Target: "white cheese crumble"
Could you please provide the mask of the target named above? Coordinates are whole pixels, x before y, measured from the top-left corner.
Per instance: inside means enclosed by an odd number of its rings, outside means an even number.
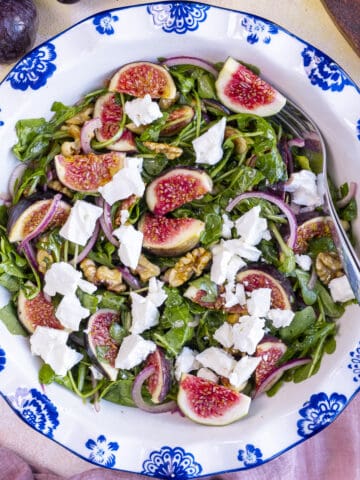
[[[233,330],[234,348],[251,355],[255,352],[257,345],[263,337],[265,332],[264,328],[265,326],[265,320],[261,318],[246,315],[239,318],[239,322],[233,325]]]
[[[68,337],[68,332],[47,327],[38,326],[30,338],[31,352],[35,355],[39,355],[53,370],[58,375],[65,376],[67,372],[83,358],[83,355],[66,345]]]
[[[120,224],[122,225],[126,224],[127,220],[129,219],[130,215],[129,211],[125,209],[121,209],[123,210],[120,210]]]
[[[88,293],[92,293],[96,290],[96,286],[87,281],[82,279],[82,273],[78,271],[71,265],[65,262],[54,262],[46,272],[44,278],[44,293],[53,297],[57,293],[64,295],[69,295],[74,294],[77,288],[77,286]]]
[[[122,342],[119,349],[117,356],[115,360],[115,367],[117,368],[129,370],[138,365],[142,362],[147,358],[149,354],[153,353],[156,349],[156,344],[152,341],[143,339],[140,335],[136,334],[132,334],[125,337]]]
[[[222,240],[219,245],[215,245],[212,249],[212,253],[213,257],[210,272],[210,277],[212,281],[219,285],[224,283],[226,279],[228,265],[233,255],[233,253],[228,250],[225,245],[225,242]]]
[[[233,386],[237,389],[241,389],[247,381],[251,376],[260,362],[262,357],[252,357],[245,355],[239,360],[230,375],[229,380],[232,386]]]
[[[235,226],[237,233],[246,244],[254,246],[258,244],[264,237],[268,231],[267,228],[267,219],[260,217],[261,207],[256,205],[240,217],[235,221]]]
[[[286,309],[270,309],[270,310],[267,315],[267,318],[272,321],[273,326],[276,328],[286,327],[286,326],[290,325],[293,319],[295,314],[292,310]]]
[[[121,261],[124,265],[134,269],[137,267],[139,260],[142,248],[143,238],[143,234],[139,231],[135,229],[133,225],[121,225],[119,228],[113,231],[113,235],[120,240],[120,246],[118,250],[119,257]]]
[[[159,281],[156,277],[151,277],[149,281],[147,299],[149,299],[156,307],[160,307],[165,301],[167,297],[167,295],[164,289],[163,290],[164,282]]]
[[[203,367],[201,367],[197,372],[197,377],[199,377],[212,382],[217,383],[218,383],[219,379],[217,375],[211,370],[207,368]]]
[[[151,95],[147,94],[142,98],[137,98],[133,100],[125,102],[124,108],[125,112],[132,121],[137,127],[141,125],[147,125],[151,123],[155,120],[161,118],[163,114],[162,113],[157,102],[151,100]]]
[[[196,163],[204,164],[213,165],[219,162],[223,155],[222,144],[224,139],[224,135],[226,123],[225,116],[221,120],[211,127],[203,134],[195,139],[192,143],[196,156]]]
[[[87,242],[94,232],[97,220],[101,216],[103,212],[102,208],[82,200],[77,200],[74,204],[66,221],[58,233],[64,238],[76,244],[83,246],[85,246]]]
[[[355,298],[354,294],[352,290],[349,281],[345,275],[340,277],[332,279],[327,286],[329,287],[332,299],[336,302],[346,302]]]
[[[312,207],[316,207],[322,204],[322,199],[319,194],[317,186],[317,179],[316,175],[312,172],[308,170],[300,170],[302,171],[292,173],[290,178],[285,185],[285,191],[291,193],[292,193],[292,200],[295,204]]]
[[[250,316],[262,317],[267,315],[268,311],[270,310],[271,302],[271,296],[272,290],[269,288],[261,288],[253,290],[250,294],[250,297],[247,301],[247,309]]]
[[[222,224],[222,232],[221,236],[226,239],[230,239],[232,236],[232,229],[234,226],[234,222],[230,219],[228,215],[224,213],[222,216],[223,223]]]
[[[251,261],[258,261],[261,255],[261,251],[254,246],[248,244],[241,239],[233,239],[225,241],[225,245],[228,250],[244,259]]]
[[[71,331],[75,331],[79,330],[79,325],[82,319],[89,317],[90,311],[82,306],[78,297],[74,294],[68,294],[63,297],[58,306],[55,313],[56,318],[58,319],[65,328]]]
[[[214,339],[220,343],[223,347],[227,348],[231,348],[234,344],[233,335],[232,325],[229,323],[225,321],[215,332],[213,336]]]
[[[119,200],[125,199],[134,194],[135,196],[141,197],[145,190],[145,185],[143,181],[139,170],[135,162],[133,166],[130,162],[129,167],[125,166],[116,173],[109,182],[97,189],[109,205],[112,205]]]
[[[220,376],[224,376],[228,378],[230,374],[235,366],[236,362],[231,355],[220,348],[216,347],[209,347],[197,355],[196,358],[200,363],[204,367],[208,368],[212,370]]]
[[[199,368],[200,364],[196,359],[197,351],[194,351],[188,347],[184,347],[176,359],[175,364],[175,378],[179,381],[183,373],[188,373]]]
[[[295,260],[296,262],[300,267],[302,269],[305,271],[309,271],[311,267],[312,263],[312,260],[310,256],[305,254],[295,254]]]

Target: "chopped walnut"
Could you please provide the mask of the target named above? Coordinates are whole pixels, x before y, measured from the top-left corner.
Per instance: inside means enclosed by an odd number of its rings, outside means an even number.
[[[316,272],[321,281],[326,285],[333,279],[344,275],[341,261],[339,255],[335,252],[321,252],[316,256],[315,266]]]
[[[66,124],[79,125],[83,125],[86,121],[90,120],[93,112],[93,107],[88,107],[83,110],[74,116],[67,120],[66,119]]]
[[[41,273],[45,273],[49,268],[54,261],[54,260],[51,254],[49,253],[44,249],[39,249],[37,252],[36,259],[38,264],[38,268]]]
[[[199,277],[209,263],[212,257],[210,252],[202,247],[199,247],[189,252],[184,256],[180,258],[173,268],[167,270],[164,277],[171,287],[177,287],[183,284],[190,279],[194,275]]]
[[[248,148],[247,143],[245,138],[241,136],[241,132],[238,130],[230,126],[226,126],[224,135],[226,139],[231,138],[234,145],[235,152],[239,154],[245,153],[246,152]]]
[[[72,198],[73,196],[73,194],[70,189],[66,187],[57,180],[53,180],[49,182],[48,181],[48,186],[52,189],[61,193],[62,193],[68,197]]]
[[[226,319],[227,322],[231,324],[235,324],[239,322],[240,317],[240,313],[228,313]]]
[[[156,277],[160,275],[160,268],[156,265],[152,263],[142,254],[141,253],[137,267],[134,269],[134,273],[138,274],[140,277],[141,281],[146,282],[152,277]]]
[[[183,150],[179,147],[173,146],[169,144],[152,142],[148,141],[144,141],[143,145],[150,150],[156,152],[154,153],[159,153],[164,154],[167,159],[169,160],[173,160],[181,156],[183,152]]]
[[[65,156],[69,156],[79,154],[81,149],[80,136],[80,127],[76,125],[62,125],[61,130],[65,131],[75,140],[71,141],[66,141],[62,143],[61,148],[61,153]]]
[[[80,267],[83,272],[86,279],[92,283],[96,285],[103,285],[109,290],[118,293],[122,292],[126,290],[126,285],[122,283],[122,275],[120,271],[116,269],[112,269],[108,267],[104,266],[96,267],[95,263],[91,259],[86,258],[80,263]]]

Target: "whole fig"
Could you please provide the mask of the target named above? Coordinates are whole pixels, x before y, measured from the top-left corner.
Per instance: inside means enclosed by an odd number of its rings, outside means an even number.
[[[33,46],[35,39],[38,26],[38,15],[36,6],[32,0],[0,0],[0,63],[11,63],[17,60],[29,50]]]

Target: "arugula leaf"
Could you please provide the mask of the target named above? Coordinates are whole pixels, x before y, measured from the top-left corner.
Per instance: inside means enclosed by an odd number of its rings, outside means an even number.
[[[134,407],[135,405],[132,396],[132,388],[134,380],[133,376],[126,378],[117,380],[109,385],[106,389],[107,389],[106,393],[103,398],[111,402],[122,405],[127,406]]]
[[[316,316],[313,307],[309,306],[297,312],[296,311],[294,318],[289,326],[280,328],[279,333],[280,337],[286,342],[289,343],[293,341],[306,331],[316,320]]]
[[[163,313],[160,318],[160,326],[163,328],[173,328],[175,324],[181,324],[186,325],[192,321],[192,315],[190,311],[189,305],[185,299],[180,295],[179,291],[175,288],[171,288],[165,287],[164,289],[167,294],[167,298],[165,302],[165,307]]]
[[[115,310],[119,310],[124,307],[125,298],[113,292],[107,291],[105,291],[101,293],[101,299],[99,302],[99,308],[107,308]]]
[[[168,330],[165,334],[161,334],[157,332],[153,333],[152,337],[154,341],[165,349],[168,355],[175,357],[179,354],[184,345],[190,341],[193,337],[194,333],[194,327],[190,327],[187,323],[180,327],[175,327]]]
[[[298,280],[302,294],[302,297],[306,305],[313,305],[316,301],[318,297],[317,293],[313,290],[308,288],[309,278],[310,280],[310,275],[306,272],[303,271],[299,269],[295,269],[295,274]]]
[[[0,309],[0,319],[4,324],[8,330],[11,334],[16,335],[28,336],[27,332],[21,324],[18,318],[16,309],[13,303],[11,302],[5,306]]]
[[[323,309],[325,315],[332,318],[340,318],[344,314],[345,308],[342,304],[334,302],[330,294],[326,288],[318,281],[317,281],[314,287],[314,291],[318,294],[319,307]]]
[[[45,385],[51,384],[55,379],[56,375],[51,366],[45,363],[41,366],[38,376],[39,380],[39,383]]]

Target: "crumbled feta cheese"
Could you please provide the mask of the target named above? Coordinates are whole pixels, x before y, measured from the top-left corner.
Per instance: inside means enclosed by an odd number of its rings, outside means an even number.
[[[116,172],[110,181],[104,185],[98,188],[98,190],[109,205],[113,205],[116,201],[125,199],[134,194],[139,197],[141,197],[145,190],[145,186],[138,168],[136,168],[136,163],[133,166],[125,167]]]
[[[247,301],[247,307],[248,313],[252,316],[261,317],[266,315],[270,309],[271,301],[271,294],[272,292],[270,288],[261,288],[253,290],[250,294],[250,297]]]
[[[225,286],[225,290],[223,294],[221,295],[224,297],[225,301],[225,306],[226,308],[230,308],[238,304],[239,300],[237,296],[235,291],[235,287],[233,284],[227,283]]]
[[[244,285],[240,283],[237,283],[235,289],[235,294],[238,299],[238,303],[243,306],[246,304],[246,298]]]
[[[82,319],[89,317],[90,311],[82,306],[78,297],[74,294],[68,294],[63,297],[58,306],[55,313],[56,318],[58,319],[65,328],[71,331],[75,331],[79,330],[79,325]]]
[[[83,200],[77,200],[74,204],[66,221],[59,231],[60,236],[76,244],[83,246],[85,246],[87,242],[94,232],[97,220],[101,216],[103,212],[102,208],[99,207]]]
[[[227,274],[228,265],[233,255],[233,253],[226,249],[224,240],[220,242],[220,243],[212,248],[212,252],[213,256],[212,263],[210,271],[210,279],[217,284],[221,284],[225,282]]]
[[[305,254],[295,254],[295,258],[296,262],[300,267],[302,269],[305,271],[309,271],[311,267],[312,263],[312,260],[310,256]]]
[[[137,98],[133,100],[125,102],[124,108],[125,112],[132,121],[137,127],[141,125],[147,125],[151,123],[155,120],[161,118],[163,114],[162,113],[157,102],[151,100],[151,95],[147,94],[142,98]]]
[[[230,219],[227,214],[223,214],[222,217],[223,222],[222,225],[222,232],[221,236],[224,238],[229,239],[232,237],[232,229],[234,226],[234,222],[231,220]]]
[[[89,368],[91,372],[94,379],[96,380],[100,380],[104,378],[104,376],[95,366],[91,365]]]
[[[261,255],[261,251],[254,246],[250,245],[246,243],[241,239],[232,239],[224,242],[226,249],[230,251],[234,254],[236,254],[242,258],[251,261],[257,261]]]
[[[261,318],[250,316],[243,316],[239,318],[239,322],[233,325],[233,329],[234,347],[235,348],[250,355],[254,353],[257,345],[264,335],[265,320]]]
[[[255,206],[248,211],[235,221],[235,227],[238,234],[241,238],[246,244],[254,246],[258,244],[264,237],[264,236],[267,231],[267,219],[260,217],[261,210],[261,206]]]
[[[95,292],[97,288],[94,284],[86,280],[82,279],[80,279],[78,283],[78,287],[83,291],[87,293],[91,294]]]
[[[124,209],[123,208],[120,212],[120,224],[122,225],[126,224],[127,220],[128,220],[130,215],[128,210]]]
[[[121,261],[124,265],[129,267],[135,269],[138,264],[142,248],[143,238],[143,234],[139,231],[135,229],[133,225],[122,225],[117,229],[113,231],[113,235],[120,240],[120,246],[118,250],[119,257]]]
[[[233,338],[232,325],[229,323],[225,321],[215,332],[213,336],[214,339],[220,343],[223,347],[228,348],[232,347],[233,343]]]
[[[49,364],[56,374],[61,376],[65,376],[68,370],[78,363],[84,356],[66,345],[69,333],[64,330],[55,329],[47,327],[38,326],[30,338],[31,351],[33,355],[38,355],[43,359],[45,363]]]
[[[151,300],[140,295],[132,291],[130,295],[131,296],[132,302],[131,308],[132,324],[130,329],[131,333],[139,334],[149,329],[158,324],[159,320],[159,313],[155,305],[151,301]]]
[[[53,296],[57,293],[64,295],[74,294],[78,285],[82,275],[80,271],[78,271],[72,266],[68,263],[64,262],[54,262],[46,272],[44,278],[44,292],[48,295]]]
[[[156,277],[151,277],[149,281],[147,300],[148,298],[156,307],[160,307],[165,301],[167,297],[167,294],[163,288],[164,284],[164,282],[162,282],[156,279]]]
[[[273,326],[276,328],[286,327],[286,326],[290,325],[293,319],[295,314],[292,310],[286,309],[270,309],[267,315],[267,318],[272,321]]]
[[[212,382],[217,383],[218,383],[219,378],[218,377],[213,371],[207,368],[203,367],[197,371],[197,377],[199,377]]]
[[[237,389],[244,385],[251,376],[260,362],[262,357],[250,357],[246,355],[239,360],[230,375],[229,380],[232,386],[233,386]]]
[[[132,334],[125,337],[122,342],[119,349],[117,356],[115,360],[115,368],[117,368],[129,370],[138,365],[142,362],[147,358],[149,354],[153,353],[156,349],[156,344],[152,341],[143,339],[140,335],[136,334]]]
[[[315,207],[322,204],[322,200],[319,195],[316,182],[316,175],[312,172],[308,170],[301,170],[301,171],[293,173],[290,178],[285,185],[285,191],[292,193],[292,201],[297,204],[300,205]]]
[[[329,287],[332,299],[336,302],[346,302],[355,298],[354,294],[352,290],[349,281],[345,275],[334,279],[329,282],[328,287]]]
[[[236,363],[234,359],[231,355],[220,348],[216,347],[209,347],[197,355],[196,358],[204,368],[205,367],[209,368],[219,375],[223,376],[228,378]]]
[[[142,157],[132,156],[126,156],[124,160],[124,168],[135,168],[141,173],[143,169],[143,159]]]
[[[211,127],[203,134],[195,139],[192,143],[196,156],[196,163],[204,164],[213,165],[219,162],[223,156],[222,143],[223,143],[226,121],[225,116],[221,120]]]
[[[243,259],[239,256],[237,255],[233,255],[228,264],[227,269],[226,278],[227,282],[233,286],[234,288],[235,284],[235,281],[236,275],[240,269],[247,265],[246,264]]]
[[[182,374],[190,372],[198,369],[200,365],[198,361],[196,360],[196,356],[199,352],[194,351],[188,347],[184,347],[176,359],[175,364],[175,379],[180,380]]]

